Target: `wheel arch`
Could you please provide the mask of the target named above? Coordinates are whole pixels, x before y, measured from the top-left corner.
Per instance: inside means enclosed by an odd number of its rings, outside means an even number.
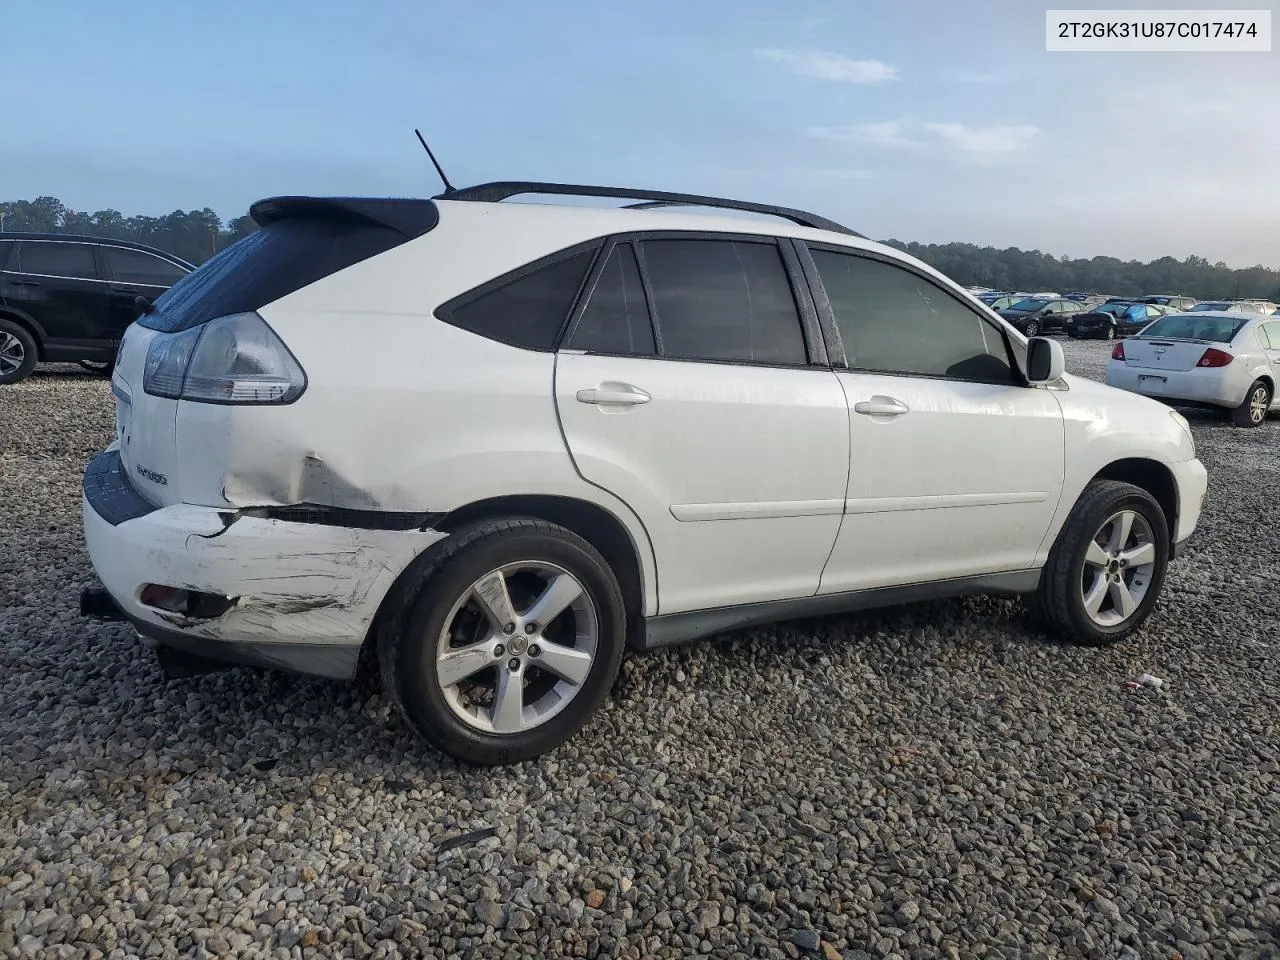
[[[1133,457],[1113,461],[1098,471],[1090,481],[1104,479],[1129,483],[1146,491],[1156,500],[1165,516],[1171,544],[1176,536],[1179,503],[1177,483],[1172,470],[1165,464],[1151,458]]]
[[[474,522],[502,517],[531,517],[560,525],[582,537],[598,550],[614,572],[622,592],[628,625],[628,643],[634,644],[651,592],[657,593],[652,569],[646,570],[642,550],[625,523],[605,507],[577,497],[547,494],[499,496],[473,502],[449,511],[431,524],[431,528],[447,534]],[[361,661],[372,662],[379,634],[403,609],[409,598],[408,591],[432,551],[430,547],[398,575],[379,606],[362,647]]]
[[[25,329],[33,338],[36,344],[38,361],[44,361],[46,334],[42,326],[33,318],[29,314],[6,305],[0,304],[0,318],[17,324]]]

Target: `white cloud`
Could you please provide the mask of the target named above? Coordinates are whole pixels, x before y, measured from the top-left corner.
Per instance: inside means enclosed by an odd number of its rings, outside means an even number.
[[[996,125],[984,127],[973,127],[957,122],[942,122],[924,123],[903,118],[897,120],[840,127],[824,126],[811,127],[806,132],[810,137],[841,142],[854,142],[895,149],[914,150],[926,147],[943,147],[958,151],[963,157],[977,163],[988,164],[1010,159],[1026,151],[1041,131],[1031,125]]]
[[[798,75],[824,80],[860,84],[876,84],[899,79],[897,68],[878,60],[853,60],[841,54],[816,50],[774,49],[762,49],[754,51],[757,57],[779,63]]]
[[[811,137],[836,141],[857,142],[889,147],[912,148],[919,146],[919,142],[906,135],[911,123],[907,119],[856,125],[842,127],[820,126],[810,128],[806,131]]]
[[[931,123],[924,126],[950,146],[959,150],[976,162],[989,163],[1005,159],[1025,152],[1040,133],[1037,127],[1030,125],[1000,125],[985,127],[972,127],[959,123]]]

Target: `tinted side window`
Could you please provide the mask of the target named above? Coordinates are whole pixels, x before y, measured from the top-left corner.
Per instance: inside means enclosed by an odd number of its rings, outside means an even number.
[[[804,365],[807,359],[799,315],[781,254],[775,244],[728,240],[655,240],[644,242],[642,248],[654,296],[654,310],[661,335],[663,355],[674,358]]]
[[[566,345],[570,348],[600,353],[651,356],[656,352],[649,311],[634,250],[629,242],[615,245],[602,270],[571,339]]]
[[[117,281],[124,283],[132,283],[168,287],[184,276],[186,272],[176,265],[153,255],[138,251],[117,247],[103,247],[112,277]]]
[[[562,325],[570,311],[595,254],[593,250],[574,255],[504,284],[441,314],[445,321],[482,336],[522,348],[546,350],[553,347]]]
[[[998,330],[933,283],[905,269],[866,257],[815,250],[811,251],[835,315],[850,367],[856,369],[1001,382],[1014,382],[1004,338]]]
[[[19,269],[23,272],[48,276],[95,279],[97,275],[93,249],[91,245],[75,243],[23,241],[19,249]]]
[[[7,264],[14,247],[14,242],[0,240],[0,270],[6,269]]]

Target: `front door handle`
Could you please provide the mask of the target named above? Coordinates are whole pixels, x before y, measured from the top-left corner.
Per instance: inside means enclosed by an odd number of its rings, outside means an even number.
[[[630,384],[617,382],[605,382],[594,388],[581,389],[576,392],[576,399],[580,402],[590,404],[636,405],[649,402],[652,398],[648,393]]]
[[[897,399],[881,395],[872,396],[871,401],[862,401],[854,404],[854,412],[861,415],[894,417],[909,413],[909,407]]]

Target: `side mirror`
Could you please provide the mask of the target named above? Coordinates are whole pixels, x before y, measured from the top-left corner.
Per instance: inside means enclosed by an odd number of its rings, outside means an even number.
[[[1059,379],[1065,372],[1065,356],[1061,346],[1057,341],[1043,337],[1035,337],[1028,340],[1026,367],[1027,379],[1032,386],[1051,383]]]

